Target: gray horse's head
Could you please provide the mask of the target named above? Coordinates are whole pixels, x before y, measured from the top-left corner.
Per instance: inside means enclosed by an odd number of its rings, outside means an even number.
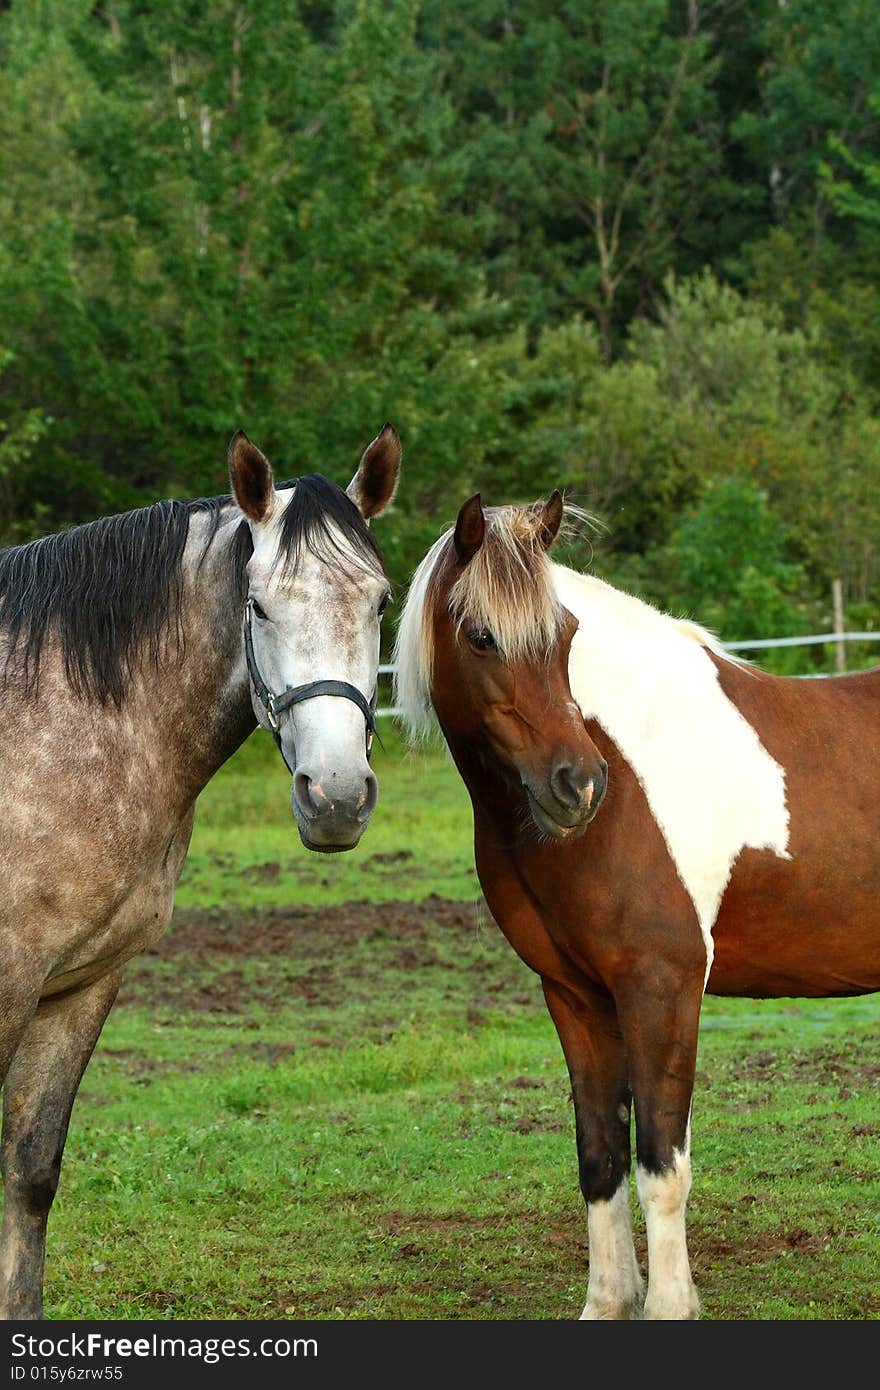
[[[257,719],[275,735],[293,777],[291,804],[304,845],[329,853],[356,847],[377,803],[378,785],[368,761],[370,716],[356,701],[359,694],[368,706],[377,686],[380,620],[391,588],[368,523],[391,504],[399,477],[402,448],[396,431],[387,424],[366,450],[346,491],[313,474],[276,489],[270,463],[240,430],[228,448],[232,492],[251,530],[254,551],[247,567],[249,626],[251,649],[251,695]],[[259,692],[259,678],[281,699],[315,682],[332,682],[349,689],[349,695],[317,691],[288,705],[275,719]]]

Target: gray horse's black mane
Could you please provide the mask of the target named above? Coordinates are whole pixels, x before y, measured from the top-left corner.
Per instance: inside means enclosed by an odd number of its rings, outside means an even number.
[[[59,637],[68,682],[76,695],[121,707],[135,666],[147,660],[158,670],[169,650],[181,651],[182,559],[193,517],[206,514],[209,523],[202,561],[209,551],[231,497],[160,501],[149,507],[89,522],[17,547],[0,550],[0,629],[5,630],[8,647],[3,683],[14,677],[30,695],[37,688],[42,647],[50,631]],[[286,567],[295,565],[303,546],[330,565],[351,564],[352,555],[370,569],[384,571],[378,548],[357,507],[338,486],[320,475],[308,475],[277,486],[295,488],[282,520],[278,559]],[[229,598],[238,619],[247,588],[245,567],[252,552],[251,532],[242,520],[232,541],[229,569]]]

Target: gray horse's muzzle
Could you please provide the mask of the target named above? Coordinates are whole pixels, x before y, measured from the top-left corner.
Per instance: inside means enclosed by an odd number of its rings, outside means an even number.
[[[329,853],[349,850],[357,845],[372,815],[378,800],[378,785],[376,777],[365,764],[361,775],[338,777],[325,769],[319,777],[313,776],[305,766],[300,766],[294,774],[291,804],[303,843],[308,849]]]

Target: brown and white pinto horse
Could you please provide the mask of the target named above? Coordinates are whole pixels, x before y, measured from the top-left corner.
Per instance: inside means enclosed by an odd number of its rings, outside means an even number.
[[[694,1318],[699,1309],[686,1246],[685,1207],[691,1182],[690,1117],[703,992],[750,997],[857,995],[880,989],[880,669],[824,682],[775,677],[727,656],[710,635],[592,578],[551,563],[547,554],[562,520],[563,504],[557,492],[544,504],[483,510],[478,496],[469,500],[414,574],[397,637],[397,700],[413,732],[435,714],[473,802],[476,866],[489,909],[521,958],[537,972],[568,1063],[575,1108],[580,1181],[588,1212],[590,1270],[584,1318]],[[632,1239],[629,1199],[631,1109],[635,1110],[638,1194],[647,1224],[648,1285],[646,1298]]]

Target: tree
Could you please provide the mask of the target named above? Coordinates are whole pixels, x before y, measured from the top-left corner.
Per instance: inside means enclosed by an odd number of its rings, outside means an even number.
[[[791,0],[767,12],[764,34],[765,59],[759,108],[743,112],[733,131],[750,149],[762,178],[775,221],[808,243],[813,277],[822,272],[823,246],[834,210],[822,172],[830,147],[845,148],[854,156],[875,147],[880,131],[880,113],[870,102],[880,61],[880,9],[870,0]]]
[[[425,41],[447,52],[447,82],[459,115],[469,161],[467,205],[490,219],[491,284],[522,307],[531,323],[587,311],[596,321],[605,358],[611,361],[623,316],[645,302],[674,261],[682,239],[711,197],[711,180],[720,165],[719,136],[712,82],[717,66],[701,24],[702,6],[695,0],[682,7],[667,0],[625,0],[612,6],[594,0],[547,9],[535,1],[512,7],[501,0],[485,0],[481,7],[426,6]]]
[[[471,229],[447,209],[456,178],[444,98],[426,99],[431,61],[414,46],[414,3],[338,5],[328,30],[314,35],[285,0],[214,0],[171,7],[120,0],[103,10],[69,0],[46,0],[52,14],[18,3],[0,29],[7,60],[0,81],[0,127],[6,159],[0,204],[0,273],[12,359],[2,384],[18,409],[37,409],[49,423],[29,478],[34,494],[62,522],[165,495],[212,491],[223,485],[225,441],[243,423],[271,453],[283,475],[318,469],[347,482],[359,450],[388,417],[400,423],[410,449],[431,438],[439,476],[452,481],[469,473],[467,421],[478,378],[466,364],[482,291],[477,261],[465,262]],[[427,473],[401,496],[424,507],[439,485]]]
[[[684,510],[657,560],[664,573],[667,605],[676,613],[694,617],[726,640],[795,635],[802,627],[806,577],[801,566],[789,556],[787,529],[762,490],[746,478],[707,478],[694,505]]]
[[[832,133],[828,138],[829,158],[819,162],[820,187],[836,212],[843,217],[850,217],[873,226],[880,226],[880,161],[860,157],[840,138]],[[880,89],[873,91],[868,100],[868,109],[878,117],[880,125]],[[836,156],[837,170],[831,163]],[[852,177],[845,177],[847,171]]]

